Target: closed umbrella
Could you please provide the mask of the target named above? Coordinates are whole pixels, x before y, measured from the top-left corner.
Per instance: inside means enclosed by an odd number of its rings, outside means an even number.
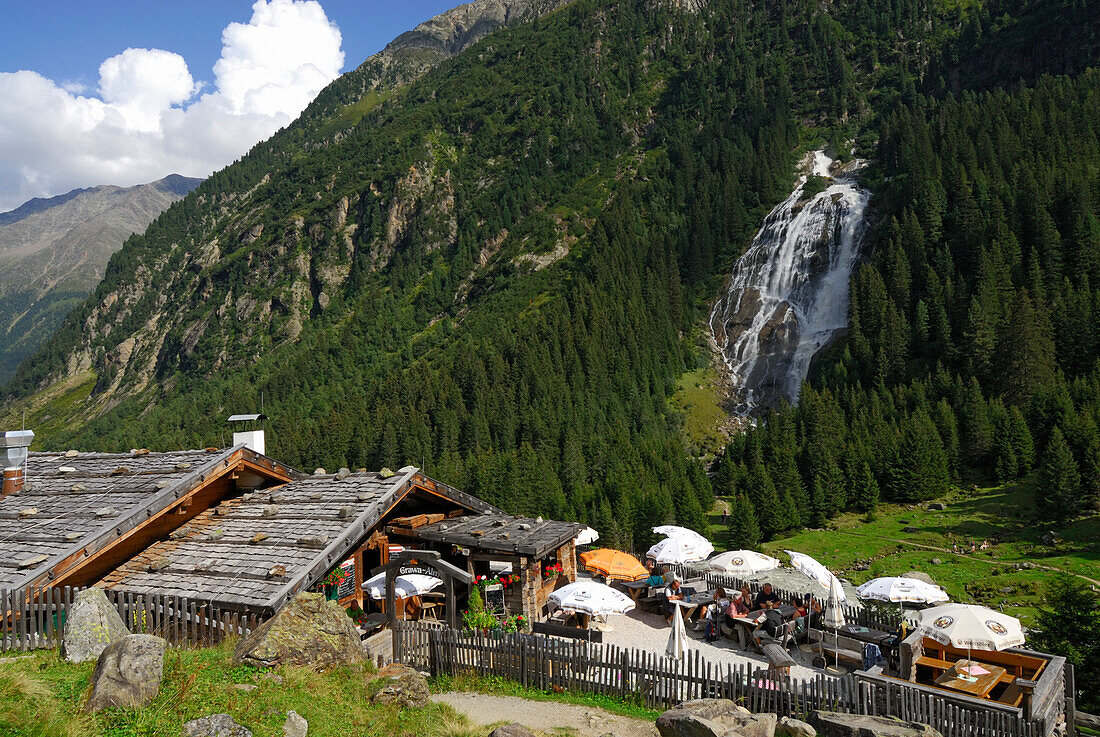
[[[949,601],[949,597],[943,589],[938,586],[916,579],[905,577],[880,577],[867,582],[857,588],[858,595],[863,599],[899,603],[915,603],[924,604],[945,602]]]
[[[667,644],[665,653],[668,658],[678,660],[683,658],[685,647],[686,633],[680,606],[676,605],[674,608],[672,623],[672,630]]]
[[[395,598],[408,598],[414,596],[419,596],[429,592],[442,585],[442,580],[436,577],[422,574],[409,574],[395,577]],[[386,588],[385,571],[371,578],[362,585],[363,590],[368,592],[371,597],[376,600],[384,599],[386,595]]]
[[[605,585],[592,581],[578,581],[557,589],[549,595],[549,601],[561,609],[596,616],[612,614],[623,614],[634,609],[635,605],[631,598],[622,592]]]
[[[672,525],[663,525],[652,528],[653,532],[668,537],[685,537],[703,542],[708,542],[707,538],[700,533],[688,528]]]
[[[624,581],[637,581],[647,577],[650,573],[636,558],[624,552],[606,548],[584,552],[579,556],[582,564],[588,571],[602,575],[609,581],[615,580]]]
[[[844,602],[846,598],[838,579],[822,564],[812,557],[795,551],[786,550],[791,559],[792,565],[798,570],[816,582],[827,591],[831,589],[833,581],[836,581],[839,592],[839,601]]]
[[[575,545],[579,546],[591,544],[599,539],[599,533],[594,529],[590,527],[585,527],[576,537],[574,540]]]
[[[736,576],[750,577],[765,571],[777,569],[780,565],[780,560],[751,550],[736,550],[719,554],[707,561],[707,569],[711,571]]]
[[[647,557],[654,558],[658,563],[679,564],[701,561],[713,552],[713,547],[708,541],[685,537],[669,537],[662,540],[650,548],[647,552]]]
[[[1023,645],[1025,639],[1020,621],[1013,617],[983,606],[953,603],[926,609],[919,613],[919,628],[924,636],[942,644],[958,648],[985,650],[1000,650]]]
[[[842,587],[838,579],[833,575],[830,585],[827,608],[824,614],[824,622],[826,626],[834,630],[834,641],[835,661],[832,670],[837,673],[842,673],[839,664],[839,629],[846,624],[842,606],[844,595]]]

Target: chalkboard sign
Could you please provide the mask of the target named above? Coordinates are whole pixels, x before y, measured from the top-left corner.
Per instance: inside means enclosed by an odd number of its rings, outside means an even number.
[[[502,617],[506,615],[504,597],[504,590],[502,585],[498,584],[486,586],[484,592],[484,602],[486,611],[495,616]]]
[[[355,566],[354,559],[346,562],[341,566],[345,572],[349,574],[345,580],[341,582],[337,589],[337,599],[342,599],[355,596],[356,592],[355,588],[356,584]]]

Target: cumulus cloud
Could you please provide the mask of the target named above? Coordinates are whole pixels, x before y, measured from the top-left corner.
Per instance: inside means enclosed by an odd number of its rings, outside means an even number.
[[[232,161],[294,119],[323,87],[340,74],[344,59],[340,32],[316,0],[256,0],[249,23],[230,23],[222,33],[222,54],[215,65],[213,86],[195,81],[183,57],[166,50],[130,48],[100,64],[96,95],[69,83],[57,83],[29,70],[0,74],[0,211],[11,209],[31,197],[58,194],[76,187],[108,183],[130,186],[172,173],[204,177]]]

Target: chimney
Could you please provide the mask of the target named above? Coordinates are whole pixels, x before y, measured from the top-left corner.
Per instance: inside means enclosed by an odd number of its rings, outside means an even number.
[[[27,430],[7,431],[0,439],[0,452],[3,458],[3,484],[0,493],[1,497],[20,491],[24,486],[25,466],[28,455],[28,449],[34,437],[34,432]]]
[[[243,444],[248,448],[260,454],[266,454],[265,443],[264,421],[268,418],[260,412],[259,414],[237,414],[229,417],[228,422],[234,427],[233,440],[233,447]]]

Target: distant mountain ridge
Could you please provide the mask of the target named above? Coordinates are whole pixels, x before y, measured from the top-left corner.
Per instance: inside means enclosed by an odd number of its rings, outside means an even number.
[[[80,303],[102,277],[108,260],[133,233],[143,233],[149,222],[196,187],[202,180],[173,174],[158,181],[126,188],[108,185],[77,189],[51,198],[34,198],[16,209],[0,214],[0,385],[10,377],[21,359],[50,337],[70,309]]]

